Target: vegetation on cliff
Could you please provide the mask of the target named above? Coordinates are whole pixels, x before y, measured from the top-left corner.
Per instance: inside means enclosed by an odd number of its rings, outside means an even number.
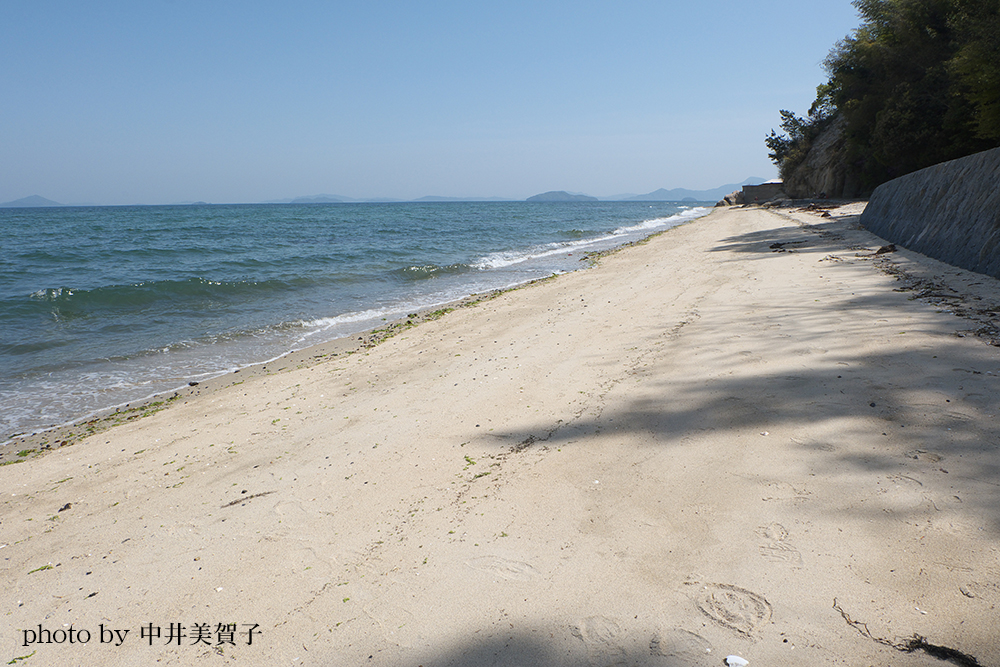
[[[803,164],[816,139],[840,117],[843,122],[843,141],[837,142],[837,159],[853,194],[868,193],[882,182],[933,164],[1000,146],[1000,0],[853,0],[861,19],[861,26],[834,46],[823,65],[830,79],[817,88],[817,97],[805,118],[782,109],[781,134],[773,131],[765,140],[773,160],[786,180]]]

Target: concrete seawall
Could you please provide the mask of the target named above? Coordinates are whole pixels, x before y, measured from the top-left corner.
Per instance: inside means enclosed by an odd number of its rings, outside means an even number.
[[[933,166],[884,183],[874,191],[861,218],[862,226],[881,237],[906,248],[959,267],[1000,278],[1000,147]]]

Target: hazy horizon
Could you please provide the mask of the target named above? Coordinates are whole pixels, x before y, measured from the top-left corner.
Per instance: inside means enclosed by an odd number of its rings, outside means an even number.
[[[322,193],[281,198],[266,201],[216,202],[187,200],[155,203],[139,202],[108,204],[97,202],[60,202],[36,193],[18,199],[0,202],[0,207],[24,200],[39,198],[46,200],[53,206],[103,206],[190,205],[215,205],[313,203],[336,203],[335,199],[341,200],[345,203],[377,203],[384,202],[417,203],[424,201],[449,200],[470,202],[481,201],[516,202],[527,199],[519,199],[473,195],[459,196],[424,195],[411,199],[404,199],[389,197],[355,198],[333,193]],[[547,194],[551,192],[565,192],[572,195],[583,195],[595,197],[601,201],[624,201],[653,194],[661,190],[671,191],[681,190],[693,193],[708,192],[729,186],[736,186],[749,181],[754,183],[765,179],[751,176],[744,179],[702,190],[680,187],[663,187],[649,192],[639,193],[620,193],[613,195],[595,195],[588,193],[564,190],[550,191],[535,194]],[[50,205],[29,203],[29,207]],[[700,201],[715,200],[711,197]],[[330,201],[320,201],[325,198]],[[661,201],[653,199],[649,201]]]

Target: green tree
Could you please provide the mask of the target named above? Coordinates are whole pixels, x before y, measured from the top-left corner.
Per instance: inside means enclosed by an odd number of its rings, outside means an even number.
[[[772,129],[770,135],[764,140],[770,150],[769,157],[779,167],[780,175],[784,178],[800,164],[806,157],[813,141],[826,125],[831,116],[827,113],[827,109],[818,106],[814,103],[807,117],[802,118],[787,110],[780,110],[781,119],[780,127],[784,134],[778,134]]]
[[[883,181],[940,162],[1000,145],[1000,0],[854,0],[862,25],[834,46],[823,65],[830,79],[818,88],[816,101],[801,125],[783,123],[787,137],[772,132],[765,140],[783,175],[802,161],[816,133],[834,113],[845,119],[846,146],[843,157],[850,178],[868,192]]]
[[[959,90],[974,108],[974,124],[977,137],[986,140],[1000,141],[1000,0],[957,0],[952,23],[961,44],[951,63],[954,72],[959,81]]]

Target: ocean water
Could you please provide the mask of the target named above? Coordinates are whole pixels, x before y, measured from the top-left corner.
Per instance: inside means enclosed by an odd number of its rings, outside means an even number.
[[[584,267],[584,254],[630,242],[710,212],[706,204],[651,202],[504,202],[472,203],[424,203],[163,206],[0,209],[0,443],[14,435],[39,430],[279,356],[290,351],[363,331],[418,309]]]

